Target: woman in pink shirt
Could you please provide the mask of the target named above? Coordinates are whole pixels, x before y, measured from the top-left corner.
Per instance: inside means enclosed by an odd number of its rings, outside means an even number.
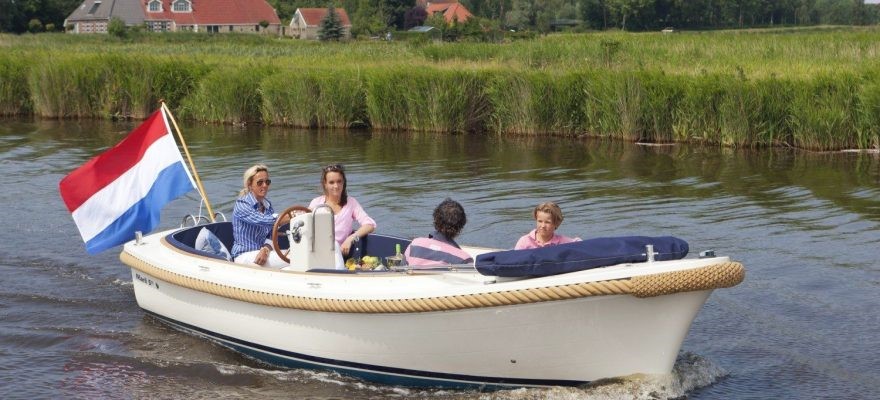
[[[355,198],[347,195],[347,183],[343,165],[335,164],[323,168],[321,181],[324,194],[313,199],[309,205],[310,209],[314,210],[318,205],[323,204],[329,205],[334,214],[335,228],[335,237],[340,246],[343,255],[348,255],[353,243],[375,230],[376,222],[365,212],[363,208]],[[354,220],[358,222],[359,226],[357,231],[352,232]]]
[[[515,250],[526,249],[532,249],[552,245],[568,243],[581,240],[580,238],[572,238],[556,234],[555,231],[563,221],[563,215],[560,207],[553,202],[545,202],[540,204],[534,209],[533,213],[536,223],[536,228],[529,233],[521,237],[517,242],[514,248]]]

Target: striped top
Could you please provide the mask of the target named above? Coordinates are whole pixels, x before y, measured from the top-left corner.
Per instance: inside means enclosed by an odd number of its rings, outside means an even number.
[[[265,244],[273,227],[277,217],[271,204],[267,198],[263,199],[264,210],[260,213],[258,202],[251,191],[246,194],[235,201],[232,219],[234,244],[231,251],[233,259],[239,255],[246,252],[258,250]]]
[[[414,268],[425,267],[433,267],[454,264],[462,264],[474,262],[470,254],[460,248],[456,242],[435,231],[426,238],[421,237],[414,239],[406,249],[404,255],[408,265]]]

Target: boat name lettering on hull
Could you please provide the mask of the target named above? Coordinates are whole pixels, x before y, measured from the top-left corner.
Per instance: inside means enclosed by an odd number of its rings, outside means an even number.
[[[159,288],[158,282],[155,282],[151,279],[143,276],[138,273],[135,274],[136,279],[147,285],[151,286],[155,286],[155,288]]]

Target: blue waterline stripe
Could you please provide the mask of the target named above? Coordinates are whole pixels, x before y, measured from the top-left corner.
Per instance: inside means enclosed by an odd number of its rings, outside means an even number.
[[[316,357],[274,348],[238,339],[181,322],[144,309],[147,314],[178,328],[211,338],[232,349],[260,360],[285,367],[335,370],[344,374],[383,384],[424,387],[437,387],[463,389],[494,390],[513,387],[574,386],[590,383],[586,381],[530,379],[476,376],[440,373],[380,366]]]

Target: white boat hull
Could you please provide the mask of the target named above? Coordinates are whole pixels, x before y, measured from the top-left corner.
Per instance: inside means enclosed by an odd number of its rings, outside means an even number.
[[[281,366],[327,368],[381,383],[419,386],[468,387],[485,388],[519,386],[575,385],[632,374],[669,374],[692,321],[717,284],[660,295],[614,294],[621,282],[636,278],[706,269],[721,263],[736,264],[740,269],[733,285],[743,278],[741,266],[724,257],[620,265],[532,279],[500,280],[469,271],[361,274],[337,274],[269,270],[189,255],[163,242],[162,233],[145,237],[142,244],[127,243],[121,257],[132,269],[133,287],[140,308],[181,329],[203,335],[250,356]],[[593,284],[610,282],[611,293],[597,293]]]
[[[204,335],[259,359],[277,364],[295,366],[303,364],[340,370],[346,373],[396,384],[451,386],[466,385],[510,385],[519,386],[573,384],[638,373],[662,374],[670,371],[691,323],[711,291],[687,292],[641,300],[628,295],[592,297],[556,302],[544,302],[511,306],[422,313],[390,314],[363,314],[318,312],[251,304],[177,286],[133,270],[135,293],[140,307],[182,328]]]

